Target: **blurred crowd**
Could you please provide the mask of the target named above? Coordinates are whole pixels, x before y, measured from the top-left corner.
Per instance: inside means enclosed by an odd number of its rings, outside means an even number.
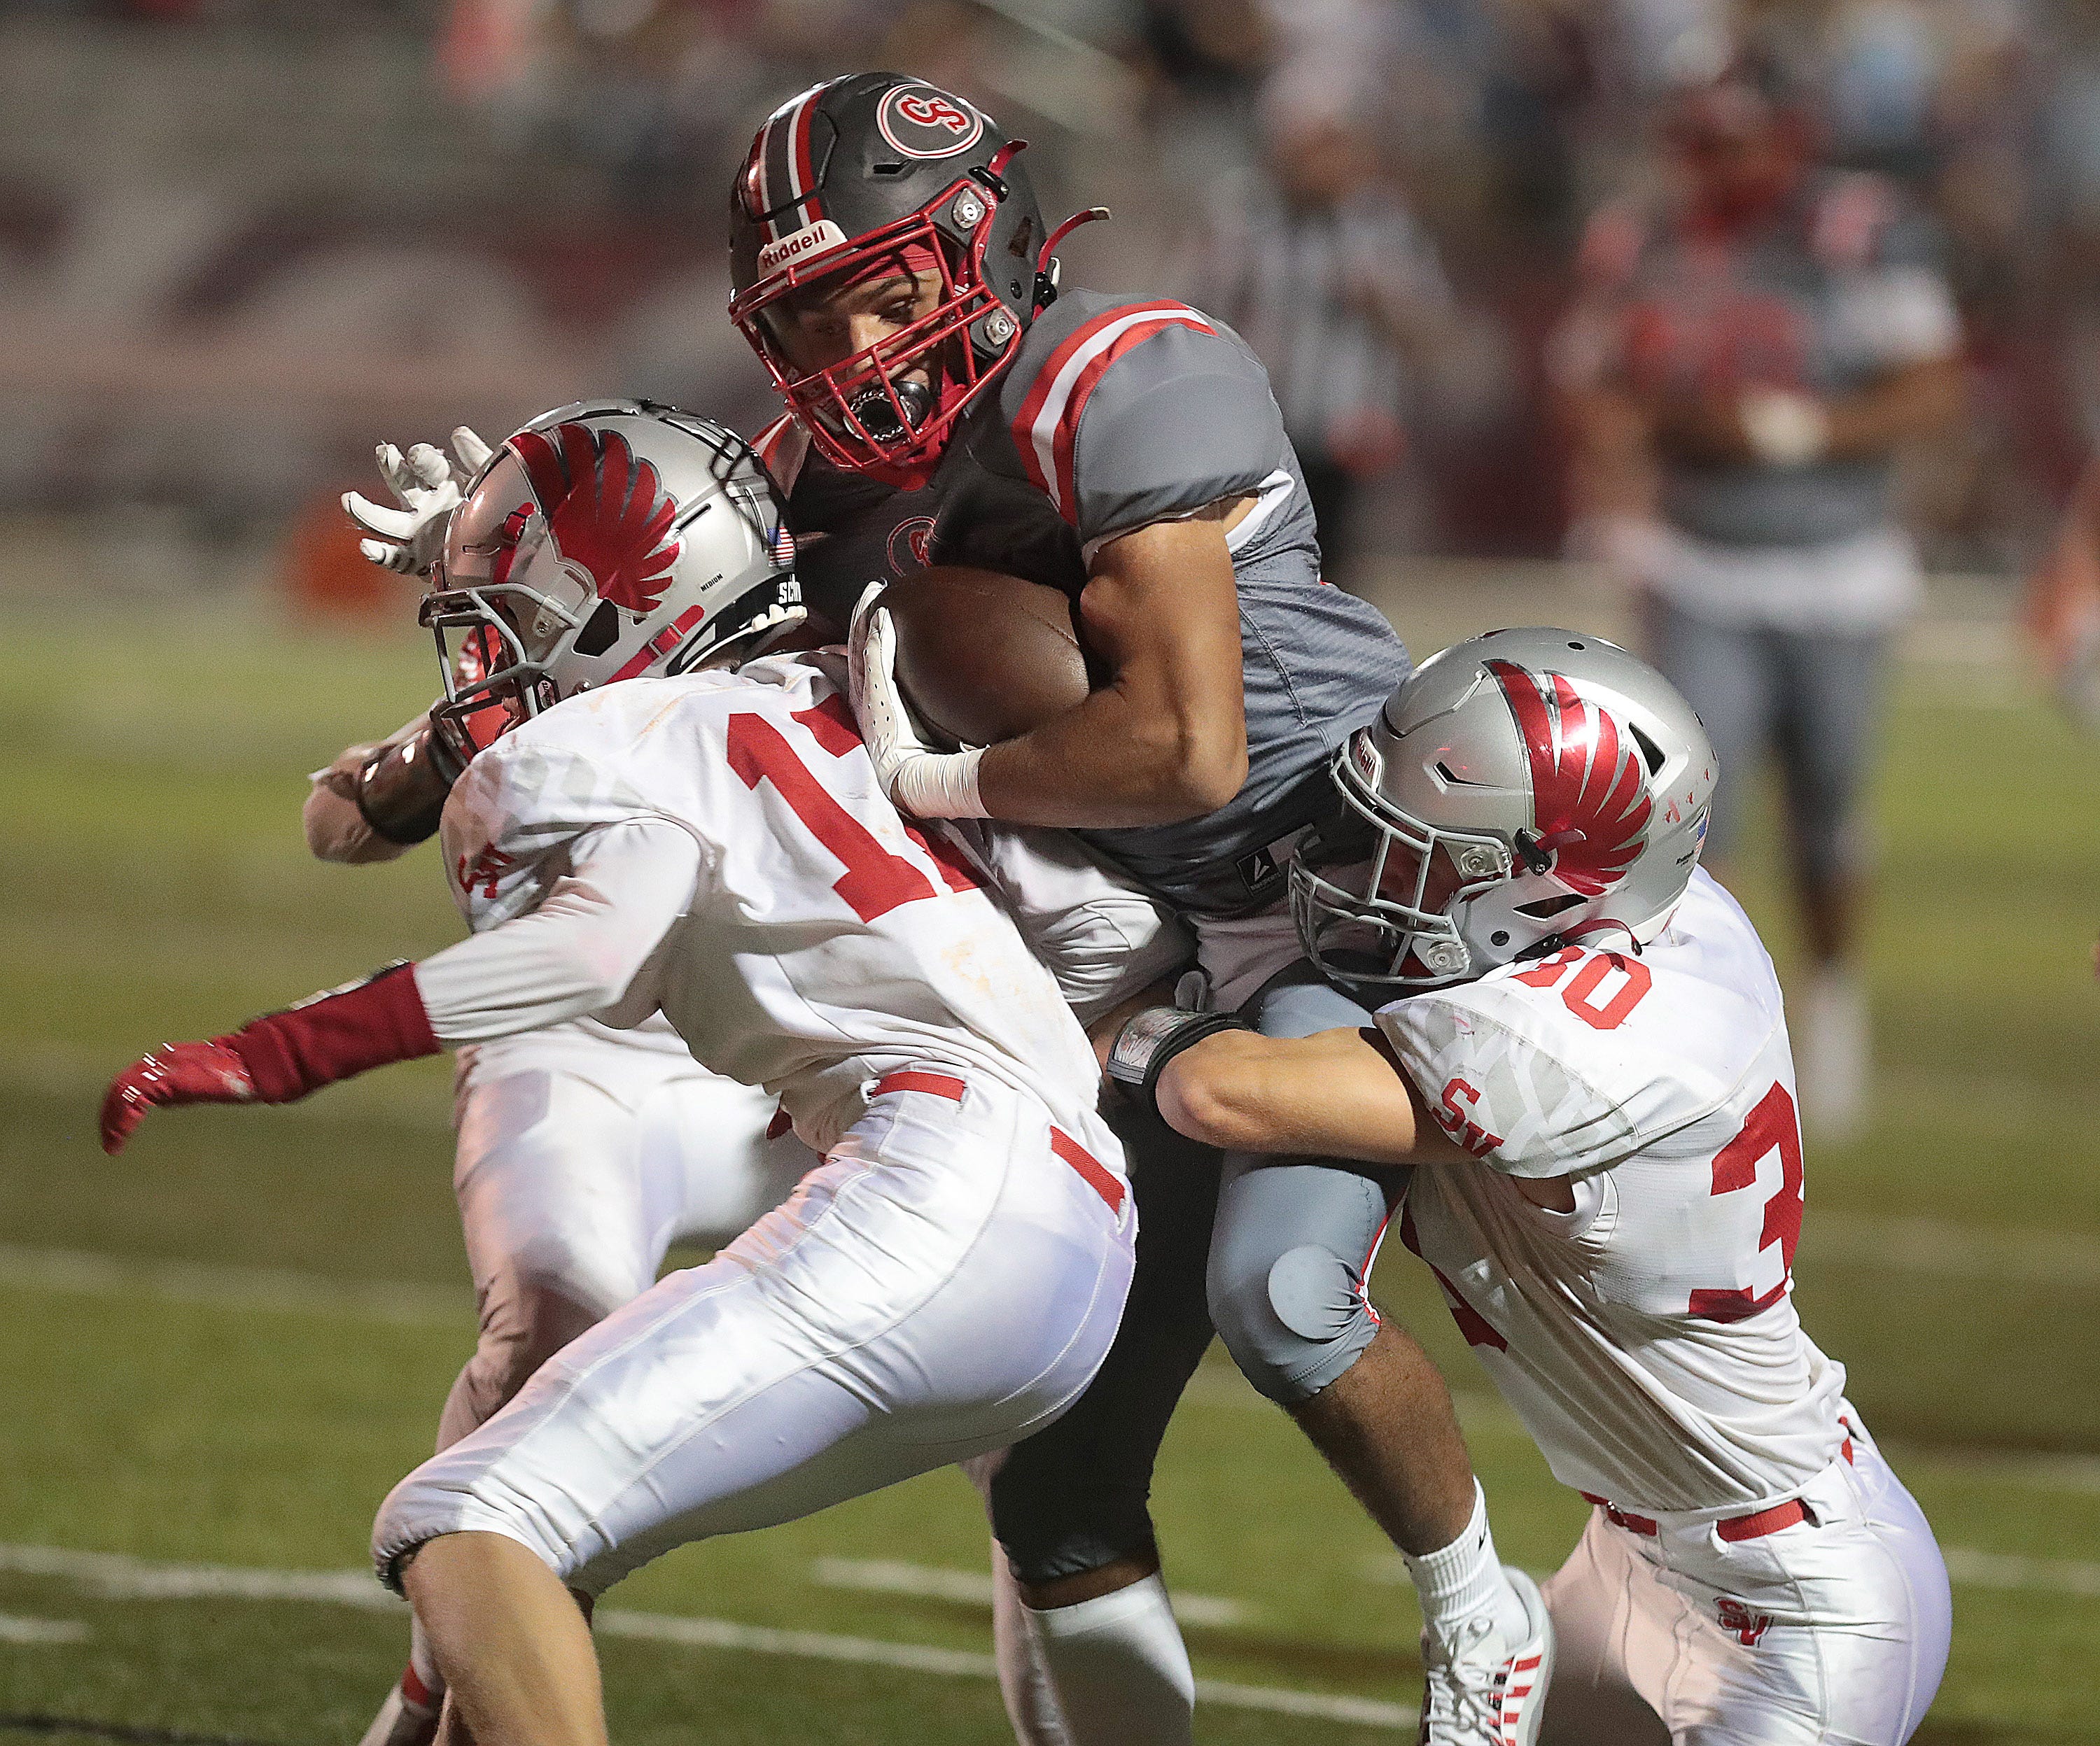
[[[1067,270],[1086,284],[1183,294],[1236,324],[1269,364],[1336,550],[1551,553],[1568,536],[1570,439],[1552,375],[1590,214],[1674,174],[1664,121],[1674,95],[1748,55],[1783,81],[1822,161],[1884,177],[1922,222],[1960,312],[1966,416],[1904,459],[1901,511],[1937,567],[2011,573],[2033,552],[2100,427],[2100,7],[2085,0],[15,0],[0,20],[0,381],[18,412],[0,443],[0,507],[38,510],[147,505],[223,527],[285,519],[360,478],[373,436],[432,434],[467,417],[498,427],[584,390],[649,392],[751,423],[765,412],[765,384],[721,314],[726,177],[758,119],[810,80],[862,66],[894,65],[960,90],[1026,134],[1047,205],[1115,209],[1066,246]]]

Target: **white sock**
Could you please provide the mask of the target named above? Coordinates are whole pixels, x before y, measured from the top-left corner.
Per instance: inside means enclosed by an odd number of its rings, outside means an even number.
[[[1520,1642],[1527,1631],[1528,1615],[1497,1558],[1483,1492],[1476,1479],[1476,1504],[1467,1524],[1456,1539],[1441,1549],[1420,1556],[1402,1554],[1419,1597],[1425,1626],[1434,1638],[1450,1642],[1467,1620],[1485,1615],[1507,1642]]]
[[[1072,1737],[1065,1726],[1034,1616],[1021,1601],[1003,1548],[995,1538],[990,1549],[994,1589],[993,1630],[995,1658],[1003,1699],[1018,1746],[1073,1746]]]
[[[1067,1731],[1074,1746],[1192,1746],[1194,1678],[1162,1580],[1157,1573],[1127,1587],[1074,1605],[1042,1610],[1026,1609],[1051,1669]]]

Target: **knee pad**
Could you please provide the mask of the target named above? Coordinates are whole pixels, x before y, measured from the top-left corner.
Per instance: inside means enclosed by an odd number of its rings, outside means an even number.
[[[1379,1325],[1356,1265],[1323,1244],[1300,1243],[1275,1257],[1266,1268],[1234,1272],[1213,1264],[1209,1304],[1217,1332],[1248,1381],[1264,1396],[1287,1407],[1311,1398],[1347,1371],[1370,1343]]]

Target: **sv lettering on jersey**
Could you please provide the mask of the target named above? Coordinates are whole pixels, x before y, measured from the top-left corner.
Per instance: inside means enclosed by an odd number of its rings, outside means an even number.
[[[1723,1597],[1717,1600],[1717,1619],[1723,1629],[1732,1634],[1745,1647],[1754,1647],[1772,1623],[1770,1616],[1761,1613],[1753,1613],[1745,1604],[1732,1598]]]
[[[1652,989],[1652,974],[1640,959],[1615,952],[1593,953],[1570,945],[1512,978],[1515,981],[1546,990],[1555,987],[1577,963],[1587,960],[1560,989],[1562,1001],[1572,1015],[1595,1029],[1608,1031],[1621,1025]],[[1594,996],[1614,974],[1622,977],[1601,1005],[1595,1003]]]
[[[497,896],[500,880],[518,864],[514,858],[491,845],[484,847],[470,862],[463,852],[457,858],[456,877],[462,892],[470,892],[478,885],[482,887],[481,896],[492,901]]]
[[[1453,1078],[1442,1089],[1439,1109],[1432,1113],[1452,1139],[1470,1154],[1480,1157],[1502,1143],[1502,1137],[1489,1131],[1458,1106],[1462,1101],[1476,1110],[1480,1094],[1476,1087],[1462,1078]]]

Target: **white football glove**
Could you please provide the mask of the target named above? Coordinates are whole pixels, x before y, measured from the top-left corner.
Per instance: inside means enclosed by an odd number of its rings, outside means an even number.
[[[848,638],[849,699],[880,786],[898,809],[921,818],[982,818],[989,816],[980,798],[977,774],[982,748],[947,754],[929,752],[911,722],[895,678],[895,632],[887,611],[874,604],[884,585],[877,582],[865,590],[854,610]]]
[[[442,552],[448,517],[462,499],[463,490],[491,456],[492,448],[470,429],[462,425],[452,433],[452,459],[432,444],[413,444],[404,455],[391,443],[379,444],[375,452],[382,475],[400,507],[388,508],[355,492],[345,493],[341,502],[355,522],[371,537],[360,540],[360,551],[368,560],[399,575],[427,576]]]

